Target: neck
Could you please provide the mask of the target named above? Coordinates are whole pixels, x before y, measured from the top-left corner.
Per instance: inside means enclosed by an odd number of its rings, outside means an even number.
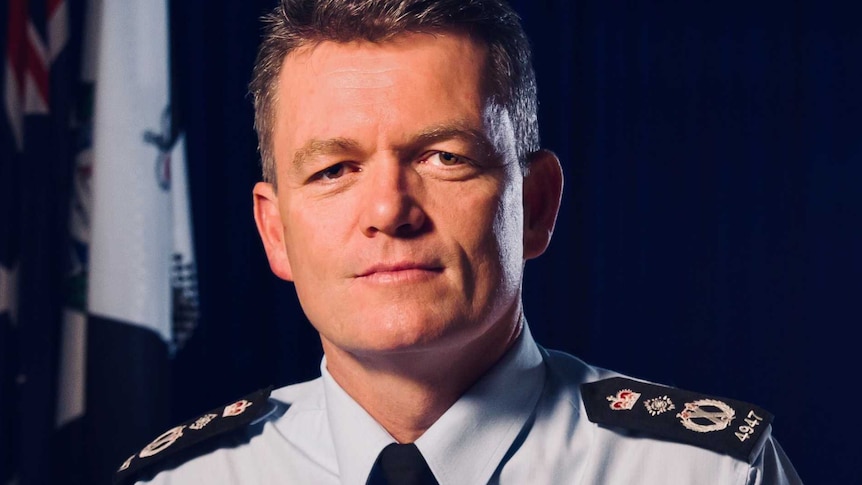
[[[327,359],[327,369],[337,383],[400,443],[413,443],[450,407],[505,354],[520,334],[522,326],[520,304],[516,309],[482,335],[461,346],[441,349],[437,348],[370,355],[343,350],[322,337],[323,348]]]

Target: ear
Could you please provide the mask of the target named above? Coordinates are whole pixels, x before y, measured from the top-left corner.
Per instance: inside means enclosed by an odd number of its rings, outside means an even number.
[[[264,247],[271,269],[276,276],[288,281],[293,281],[292,273],[284,239],[284,228],[281,220],[277,194],[271,183],[258,182],[253,189],[254,205],[254,216],[257,228],[263,243]]]
[[[563,183],[562,168],[556,155],[549,150],[540,150],[530,155],[523,187],[524,219],[524,259],[532,259],[538,257],[547,249],[552,235],[560,205]]]

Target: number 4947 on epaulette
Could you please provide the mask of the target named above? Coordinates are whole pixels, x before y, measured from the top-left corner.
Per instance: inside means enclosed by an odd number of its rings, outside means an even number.
[[[742,425],[738,427],[738,432],[734,433],[741,442],[742,442],[751,437],[754,432],[754,428],[764,419],[760,417],[752,411],[750,411],[747,416],[744,420],[747,425]]]

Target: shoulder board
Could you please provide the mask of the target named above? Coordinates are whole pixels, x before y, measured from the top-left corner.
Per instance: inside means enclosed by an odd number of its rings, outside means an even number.
[[[255,392],[226,406],[217,408],[164,432],[141,450],[127,459],[115,473],[113,483],[118,484],[130,483],[130,479],[136,476],[145,469],[194,446],[218,436],[243,428],[268,415],[275,407],[268,400],[272,387]]]
[[[619,377],[615,377],[581,385],[581,394],[589,420],[603,426],[623,428],[647,433],[663,439],[680,442],[725,454],[750,463],[762,443],[765,434],[773,419],[771,414],[758,406],[735,400],[704,395],[674,388],[656,385]]]

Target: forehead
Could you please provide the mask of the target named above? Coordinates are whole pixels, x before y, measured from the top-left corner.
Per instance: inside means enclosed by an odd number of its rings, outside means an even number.
[[[380,41],[371,41],[359,39],[346,42],[324,41],[301,46],[291,51],[283,61],[279,79],[279,86],[309,80],[309,76],[356,72],[376,69],[380,72],[389,69],[394,70],[422,65],[429,68],[440,67],[458,60],[483,70],[486,62],[487,50],[484,43],[465,33],[454,30],[442,30],[428,33],[405,33]]]
[[[285,57],[278,80],[274,134],[276,160],[281,159],[279,147],[295,147],[308,139],[341,136],[360,137],[362,128],[386,129],[389,134],[395,128],[407,131],[420,128],[423,123],[438,124],[447,117],[461,119],[472,118],[479,128],[484,102],[483,75],[487,59],[487,48],[467,35],[455,32],[403,34],[382,42],[354,41],[343,43],[328,41],[299,48]],[[360,133],[347,133],[359,129]]]

